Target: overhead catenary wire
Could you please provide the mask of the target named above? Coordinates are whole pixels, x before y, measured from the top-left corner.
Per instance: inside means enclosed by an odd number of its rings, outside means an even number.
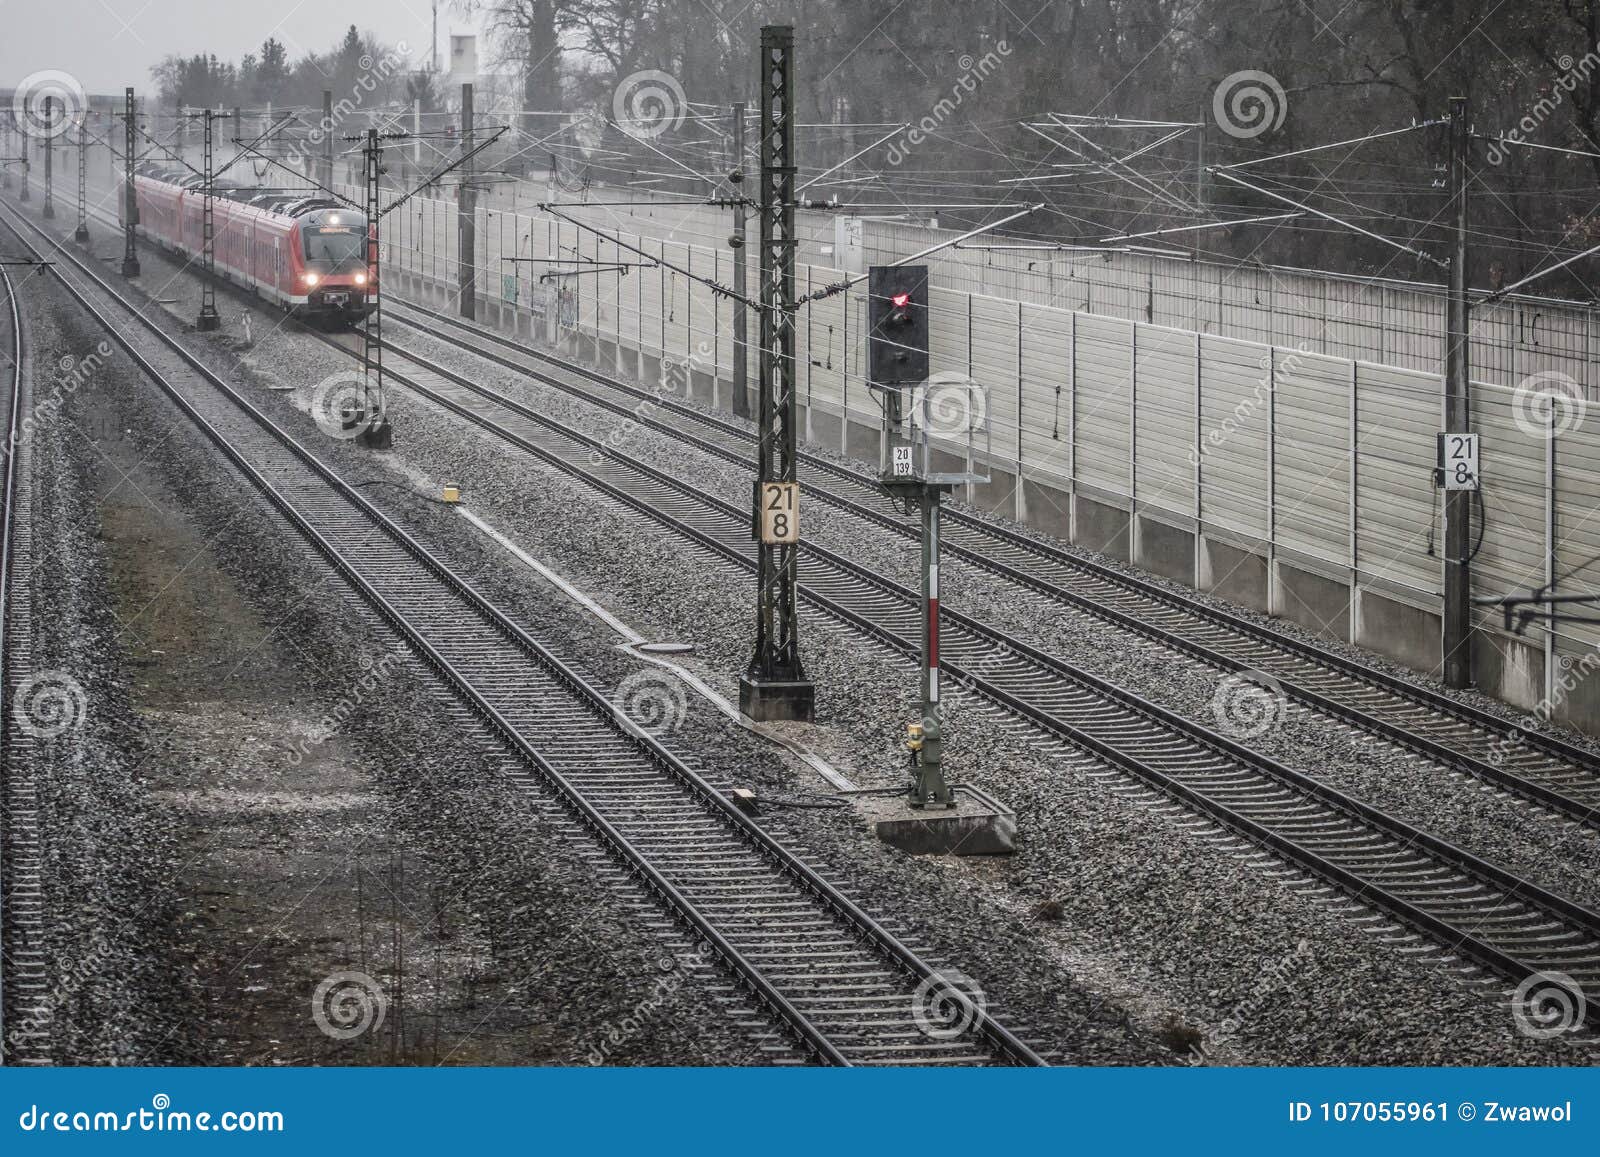
[[[1225,180],[1324,219],[1413,256],[1444,268],[1448,268],[1448,262],[1411,246],[1366,229],[1288,197],[1277,194],[1242,179],[1225,169],[1209,166],[1208,172]]]
[[[759,302],[711,279],[652,254],[586,222],[574,218],[547,202],[540,202],[539,209],[618,246],[654,262],[661,267],[705,285],[715,293],[754,309],[760,309]]]
[[[1010,228],[1006,232],[1058,242],[1064,232],[1082,242],[1160,231],[1168,227],[1182,228],[1192,222],[1172,221],[1163,204],[1150,205],[1148,196],[1121,179],[1121,174],[1096,171],[1068,182],[1069,188],[1042,190],[1037,229]],[[835,198],[835,210],[873,216],[906,213],[948,217],[947,227],[956,228],[990,206],[980,198],[948,197],[949,193],[972,188],[986,177],[992,189],[995,179],[985,171],[945,166],[924,171],[899,167],[889,174],[843,176],[835,171],[817,183],[848,180],[864,194],[879,188],[910,194],[892,202],[879,196],[853,204]],[[1394,214],[1383,200],[1384,192],[1428,194],[1422,180],[1406,181],[1406,168],[1372,157],[1376,172],[1401,174],[1398,180],[1388,182],[1354,177],[1315,195],[1286,191],[1288,196],[1326,210],[1330,194],[1364,206],[1346,213],[1335,209],[1325,219],[1308,212],[1280,232],[1272,228],[1277,222],[1263,222],[1262,236],[1326,236],[1350,231],[1350,224],[1373,232],[1377,221],[1408,219]],[[1499,231],[1489,228],[1476,229],[1473,235],[1512,254],[1542,253],[1546,242],[1558,240],[1562,233],[1534,218],[1537,228]],[[691,123],[691,139],[667,137],[655,140],[657,148],[678,159],[716,156],[715,141],[699,138],[700,127]],[[1178,181],[1185,171],[1181,162],[1159,150],[1139,158],[1138,167]],[[1010,120],[985,124],[961,122],[942,126],[946,137],[964,142],[963,148],[975,147],[981,134],[998,124],[1016,125]],[[1212,255],[1227,263],[1241,260],[1228,244],[1191,244],[1185,241],[1181,259],[1193,260]],[[697,198],[684,187],[691,180],[686,171],[680,179],[677,164],[672,166],[673,179],[684,182],[675,188],[668,184],[649,194],[651,200],[667,199],[690,207]],[[1318,174],[1266,174],[1267,165],[1259,165],[1257,175],[1268,192],[1280,192],[1277,182],[1300,184],[1323,180]],[[1184,122],[1137,121],[1121,121],[1118,134],[1165,133]],[[610,178],[613,187],[630,179],[626,164],[595,165],[595,182]],[[1050,116],[1081,126],[1115,123],[1117,118],[1083,118],[1077,114],[1055,113]],[[1541,181],[1535,191],[1519,187],[1517,195],[1559,196],[1560,182]],[[1221,142],[1225,152],[1218,164],[1232,164],[1236,151],[1265,152],[1238,142]],[[686,231],[693,236],[717,237],[702,224],[689,224]],[[810,170],[801,167],[802,180],[827,172],[829,164],[819,164]],[[577,150],[549,140],[542,146],[578,156]],[[818,125],[815,131],[825,137],[837,136],[834,125]],[[1219,227],[1224,227],[1232,214],[1223,209],[1215,214]],[[616,206],[622,213],[640,208],[637,200]],[[1303,262],[1275,264],[1288,269],[1311,265]],[[649,186],[638,176],[632,182],[642,192]],[[613,155],[591,149],[584,150],[587,155]],[[1428,219],[1416,216],[1415,223],[1425,228]],[[1424,166],[1410,165],[1408,171],[1422,173]],[[1275,267],[1273,262],[1261,262],[1262,270]],[[572,212],[583,213],[583,206],[569,206]],[[1106,187],[1109,183],[1122,186],[1120,191]],[[990,150],[995,156],[1007,156],[1006,152]],[[1282,153],[1270,153],[1260,159],[1269,159]],[[1128,150],[1113,151],[1119,157]],[[1206,230],[1187,230],[1192,235]],[[1423,287],[1418,292],[1437,292]]]
[[[1374,141],[1407,134],[1421,130],[1448,124],[1448,120],[1435,120],[1418,122],[1399,128],[1371,133],[1359,137],[1316,145],[1216,167],[1220,169],[1234,169],[1297,157],[1348,146],[1358,146]]]
[[[905,265],[921,259],[944,248],[957,245],[960,241],[992,230],[1037,211],[1042,205],[1036,204],[1024,208],[999,221],[973,229],[955,238],[935,245],[902,259],[888,263],[891,267]],[[812,301],[821,300],[847,290],[852,286],[868,279],[869,273],[861,273],[798,298],[795,303],[797,307]]]
[[[1111,236],[1101,239],[1105,243],[1168,235],[1177,233],[1220,228],[1225,228],[1248,224],[1256,224],[1298,219],[1304,216],[1304,212],[1296,211],[1287,213],[1232,220],[1223,220],[1193,225],[1175,227],[1139,233],[1123,234]]]

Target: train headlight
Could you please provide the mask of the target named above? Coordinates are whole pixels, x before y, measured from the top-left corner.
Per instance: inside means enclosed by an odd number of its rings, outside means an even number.
[[[354,284],[359,286],[367,284],[367,274],[363,272],[358,272],[353,275]]]
[[[302,275],[302,279],[305,285],[309,287],[315,286],[319,280],[318,275],[311,272],[307,272]]]

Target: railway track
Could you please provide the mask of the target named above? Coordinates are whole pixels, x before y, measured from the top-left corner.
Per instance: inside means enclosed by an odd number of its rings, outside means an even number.
[[[1600,830],[1600,754],[1551,734],[1535,730],[1271,626],[1073,554],[950,505],[941,528],[945,553],[1076,611],[1187,654],[1228,673],[1269,676],[1287,698],[1585,826]],[[746,426],[716,416],[458,318],[422,311],[415,303],[388,298],[385,319],[484,358],[747,469],[753,436]],[[913,541],[919,530],[887,500],[873,477],[802,450],[799,455],[804,493]],[[96,214],[115,227],[116,220],[97,210]]]
[[[1269,675],[1288,698],[1590,827],[1600,829],[1600,756],[1554,736],[1506,722],[1483,710],[1235,614],[1071,554],[952,506],[946,509],[941,540],[945,553],[1071,609],[1180,651],[1227,672]],[[386,306],[385,319],[508,368],[746,469],[752,460],[751,430],[650,390],[631,385],[459,319],[418,312],[414,305]],[[802,451],[800,477],[805,494],[914,542],[918,528],[893,506],[871,476]]]
[[[942,649],[946,672],[1011,712],[1216,821],[1420,932],[1454,956],[1515,983],[1539,973],[1561,973],[1586,991],[1593,1024],[1600,998],[1600,915],[1255,752],[1223,736],[948,609]],[[428,359],[389,342],[387,364],[396,382],[687,538],[728,565],[750,568],[748,514]],[[814,545],[802,557],[803,598],[895,650],[914,654],[919,605],[912,593]],[[645,399],[743,440],[742,430],[545,354],[536,355],[497,335],[434,318],[502,347],[486,357],[596,403],[640,421],[638,402]],[[964,515],[965,521],[1071,570],[1100,569]],[[1437,697],[1463,727],[1506,727],[1501,721]],[[1107,579],[1180,610],[1184,601],[1106,569]],[[1521,739],[1553,758],[1567,749],[1561,741],[1529,731]],[[1239,618],[1239,630],[1269,641],[1279,636]],[[1230,617],[1195,603],[1195,616],[1227,625]],[[861,477],[811,457],[808,464],[841,478]],[[1328,653],[1330,670],[1365,669]],[[1291,652],[1317,655],[1321,649],[1284,639]],[[1570,749],[1574,763],[1588,758],[1581,749]],[[615,393],[598,399],[592,385]],[[1374,687],[1388,680],[1374,671]]]
[[[1600,915],[1202,726],[952,610],[946,610],[940,653],[946,676],[979,692],[1004,709],[1118,768],[1422,933],[1454,956],[1516,983],[1539,973],[1561,973],[1594,997],[1600,996]],[[752,570],[747,513],[426,357],[390,343],[385,366],[393,381],[692,541],[722,562]],[[880,642],[909,656],[919,647],[920,601],[915,593],[813,544],[801,556],[802,599]],[[317,336],[355,356],[340,337]]]
[[[0,1065],[40,1065],[50,1063],[52,1013],[44,941],[44,862],[38,820],[39,797],[32,756],[35,740],[22,725],[16,698],[31,672],[31,507],[30,448],[21,423],[29,393],[28,368],[21,317],[11,271],[0,264],[0,287],[6,296],[3,311],[9,333],[9,387],[6,405],[6,441],[3,453],[3,506],[0,510],[0,679],[5,689],[0,714],[0,899]]]
[[[774,1060],[800,1059],[832,1064],[1039,1064],[1042,1058],[979,1004],[726,799],[720,790],[627,717],[603,692],[520,627],[284,430],[163,331],[71,251],[8,206],[0,216],[18,241],[37,254],[33,236],[52,247],[58,281],[357,596],[514,756],[513,774],[555,800],[638,888],[642,888],[738,983],[746,1000],[783,1035]]]

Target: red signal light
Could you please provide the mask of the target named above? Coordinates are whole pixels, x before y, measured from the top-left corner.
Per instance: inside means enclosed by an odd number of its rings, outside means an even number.
[[[910,304],[911,296],[909,293],[898,293],[891,296],[892,305],[897,309],[904,309]]]

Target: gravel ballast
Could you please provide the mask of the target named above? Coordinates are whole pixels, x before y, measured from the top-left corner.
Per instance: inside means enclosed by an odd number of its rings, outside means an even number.
[[[1572,1059],[1563,1048],[1518,1037],[1508,1011],[1461,987],[1410,950],[1350,932],[1360,922],[1284,879],[1284,870],[1187,816],[1101,778],[1088,761],[1042,744],[984,706],[958,697],[950,703],[951,770],[974,778],[1017,808],[1023,833],[1019,855],[1010,864],[912,860],[876,845],[847,812],[812,810],[786,813],[784,828],[857,894],[922,934],[935,954],[983,981],[996,1005],[1043,1029],[1068,1058],[1149,1060],[1140,1040],[1161,1040],[1178,1051],[1201,1042],[1215,1059],[1271,1063],[1518,1063]],[[483,435],[397,392],[392,410],[398,436],[392,472],[342,443],[318,443],[353,473],[461,483],[476,510],[652,638],[697,643],[696,669],[727,695],[747,658],[749,578],[662,534],[640,533],[641,520],[597,499],[590,489],[529,462]],[[793,729],[864,784],[891,784],[904,778],[897,741],[910,705],[911,667],[807,615],[807,664],[818,685],[818,727]],[[597,634],[455,518],[386,487],[374,487],[373,499],[445,545],[446,553],[534,629],[546,626],[612,686],[631,669],[626,658],[586,649]],[[1204,719],[1211,691],[1170,661],[1109,645],[1099,624],[1039,620],[1020,607],[1014,616],[1050,649]],[[728,777],[777,776],[777,760],[693,710],[672,743]],[[349,363],[305,335],[280,331],[251,354],[278,379],[310,384]],[[909,552],[814,509],[807,530],[886,574],[907,575]],[[737,502],[737,474],[637,430],[627,449]],[[983,576],[951,576],[952,599],[989,598],[997,615],[1018,602],[1014,591],[983,591]],[[473,371],[561,416],[570,403],[479,365]],[[780,792],[819,791],[791,773],[760,786]],[[1328,759],[1326,735],[1299,749]],[[1354,763],[1378,758],[1348,738]],[[261,403],[287,413],[292,403],[261,393]],[[1374,766],[1371,789],[1399,772]],[[1133,1036],[1090,1033],[1092,1023],[1112,1026]],[[601,437],[615,416],[588,418]],[[1422,785],[1414,798],[1419,809],[1431,806]]]
[[[57,1014],[55,1059],[62,1063],[746,1063],[759,1054],[695,977],[680,944],[657,936],[629,895],[611,891],[565,829],[491,768],[485,744],[437,701],[414,671],[381,684],[382,694],[355,696],[393,646],[350,606],[266,506],[225,469],[179,414],[118,355],[69,403],[57,425],[40,436],[40,506],[38,656],[83,682],[89,709],[73,743],[55,743],[41,822],[50,856],[50,973],[71,989]],[[182,720],[204,716],[214,728],[241,723],[216,711],[216,693],[196,685],[186,705],[138,706],[157,673],[146,669],[129,681],[128,664],[159,664],[129,638],[151,623],[118,622],[98,498],[141,481],[154,495],[150,507],[186,517],[204,554],[182,554],[184,571],[218,565],[260,615],[247,642],[262,666],[279,643],[294,657],[297,695],[255,752],[199,765]],[[250,875],[253,850],[302,858],[305,811],[334,816],[321,834],[344,861],[367,857],[364,925],[323,882],[296,897],[329,925],[311,932],[229,925],[230,913],[265,915],[268,904],[235,904],[239,896],[280,882]],[[316,979],[370,946],[372,975],[387,992],[388,1031],[340,1039],[318,1031],[308,999]],[[367,808],[356,807],[293,775],[329,747],[371,787]],[[62,318],[63,334],[37,338],[39,358],[91,347],[96,335],[57,289],[40,301],[38,316]],[[250,830],[216,828],[208,841],[203,823],[243,786],[276,780],[287,791],[259,793]],[[298,722],[355,701],[333,736],[306,731]],[[174,543],[151,532],[138,550],[171,551]],[[262,800],[293,795],[279,814],[263,815]],[[151,477],[118,474],[118,451]],[[213,879],[193,866],[209,857],[220,865]],[[410,857],[396,883],[393,856]]]
[[[1248,734],[1248,745],[1290,766],[1310,773],[1338,789],[1591,907],[1600,908],[1600,832],[1554,818],[1537,806],[1297,704],[1286,703],[1270,727]],[[1012,584],[971,564],[948,557],[941,567],[941,601],[999,630],[1207,726],[1227,730],[1229,684],[1223,671]],[[748,501],[749,473],[717,458],[690,450],[659,434],[576,400],[566,393],[468,355],[440,341],[407,330],[404,344],[437,361],[471,367],[475,378],[704,491],[736,504]],[[805,511],[808,539],[912,590],[920,589],[918,549],[914,541],[891,536],[864,520],[815,501]]]
[[[37,309],[40,284],[19,285],[33,369],[32,482],[32,590],[13,593],[32,600],[31,655],[15,657],[43,687],[64,691],[78,706],[40,719],[66,730],[34,741],[29,756],[39,790],[37,825],[45,864],[42,884],[50,1061],[59,1064],[123,1064],[176,1059],[167,1028],[183,1004],[181,981],[166,969],[164,932],[174,917],[168,882],[178,860],[172,822],[146,794],[138,774],[144,736],[130,704],[129,675],[118,660],[119,624],[107,592],[108,578],[100,538],[95,486],[82,484],[97,468],[90,443],[72,431],[83,393],[103,388],[113,371],[104,367],[79,380],[77,366],[92,355],[98,338],[75,327],[60,312]]]

